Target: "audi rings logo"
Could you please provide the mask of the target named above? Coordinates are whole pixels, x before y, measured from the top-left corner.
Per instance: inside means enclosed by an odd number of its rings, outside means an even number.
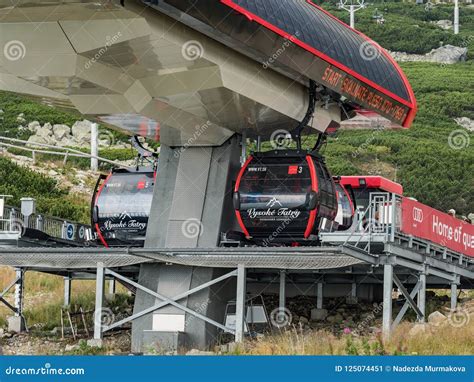
[[[415,207],[413,209],[413,217],[414,221],[418,223],[422,223],[423,221],[424,216],[423,215],[423,210],[419,208]]]

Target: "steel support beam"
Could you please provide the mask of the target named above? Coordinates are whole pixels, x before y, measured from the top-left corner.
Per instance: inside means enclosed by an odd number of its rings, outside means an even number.
[[[281,312],[286,306],[286,273],[285,269],[280,271],[279,290],[279,305]]]
[[[403,318],[407,311],[410,306],[410,304],[407,299],[401,309],[394,321],[392,325],[392,331],[396,328]],[[410,298],[414,301],[413,299],[414,299],[419,291],[421,285],[419,281],[410,294]]]
[[[20,268],[16,268],[15,270],[16,274],[16,279],[17,281],[15,285],[15,290],[14,305],[16,309],[15,316],[17,317],[21,317],[23,316],[23,312],[24,282],[24,270]]]
[[[108,281],[108,294],[114,296],[116,292],[116,282],[115,278],[113,278]]]
[[[418,320],[420,322],[425,322],[426,306],[426,281],[427,279],[426,272],[422,272],[419,277],[420,283],[420,289],[418,293],[418,307],[422,314],[422,317],[419,317]]]
[[[396,275],[397,274],[393,274],[393,279],[398,288],[406,299],[406,301],[415,311],[417,315],[419,320],[422,320],[424,316],[424,313],[420,310],[415,302],[411,296],[401,282]]]
[[[239,265],[237,271],[237,283],[236,306],[236,314],[235,337],[235,342],[239,343],[243,342],[244,337],[245,325],[245,310],[246,288],[246,269],[244,265]]]
[[[123,281],[128,284],[133,286],[165,302],[165,305],[171,305],[185,312],[219,328],[228,333],[234,334],[233,330],[217,322],[178,303],[172,299],[162,295],[147,288],[117,273],[107,269],[107,273]]]
[[[102,325],[103,302],[104,300],[105,278],[104,263],[98,263],[96,273],[96,296],[95,303],[94,326],[94,341],[97,341],[97,345],[101,346],[102,334],[103,336]]]
[[[393,268],[394,268],[392,264],[385,264],[384,267],[383,297],[383,321],[382,330],[384,338],[387,339],[390,337],[392,324],[392,301],[393,279]]]
[[[320,281],[317,285],[317,309],[322,309],[323,307],[323,283],[321,282]]]
[[[124,319],[103,328],[103,331],[107,331],[112,329],[116,327],[119,327],[128,322],[132,321],[141,317],[145,315],[153,312],[165,306],[170,304],[168,302],[164,301]],[[231,272],[217,278],[192,289],[179,295],[173,297],[172,300],[176,302],[188,296],[198,292],[202,290],[220,282],[228,278],[237,276],[237,270]],[[106,269],[106,274],[113,274],[114,272]]]
[[[457,308],[457,301],[458,287],[457,283],[452,283],[451,286],[451,302],[450,307],[451,311],[455,311]]]
[[[71,277],[67,276],[65,277],[64,278],[64,301],[63,306],[66,307],[70,306],[71,300],[72,285],[72,281]]]

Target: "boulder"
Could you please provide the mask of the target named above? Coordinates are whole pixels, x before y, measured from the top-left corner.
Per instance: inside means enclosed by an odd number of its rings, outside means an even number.
[[[454,64],[462,61],[466,61],[468,49],[464,47],[459,47],[450,45],[446,45],[439,48],[435,49],[428,53],[424,55],[414,54],[410,54],[403,52],[389,52],[392,57],[397,61],[402,62],[432,62],[444,65],[447,64]]]
[[[54,136],[57,140],[61,140],[70,135],[71,130],[69,127],[69,126],[61,124],[56,124],[53,126],[53,130]]]
[[[51,128],[48,127],[52,126],[48,123],[47,123],[42,127],[38,128],[36,131],[36,136],[47,138],[51,136],[52,136],[53,133]]]
[[[71,129],[73,137],[79,141],[79,142],[83,142],[86,140],[90,141],[91,131],[91,122],[87,120],[82,120],[84,121],[76,121],[72,127]]]
[[[437,326],[441,324],[447,320],[447,317],[438,311],[435,311],[428,316],[428,323],[432,325]]]
[[[34,122],[30,122],[27,127],[30,131],[34,132],[38,131],[36,130],[41,127],[40,123],[37,121],[32,121]]]
[[[431,58],[431,61],[442,64],[454,64],[462,61],[466,61],[468,49],[465,47],[458,47],[450,45],[446,45],[439,48],[433,50],[428,54]]]
[[[326,319],[328,315],[328,313],[327,309],[318,309],[316,308],[311,310],[311,320],[316,321],[322,321]]]
[[[450,20],[439,20],[435,22],[436,25],[441,28],[447,30],[449,30],[453,28],[453,22]]]
[[[27,146],[34,146],[34,144],[47,144],[48,142],[48,141],[45,137],[36,135],[35,135],[28,137],[28,142]]]
[[[299,322],[304,325],[308,324],[309,322],[309,320],[305,317],[301,316],[299,319]]]
[[[454,119],[457,124],[462,127],[472,132],[474,132],[474,120],[469,119],[471,118],[464,117],[460,117],[462,118],[456,118]]]
[[[21,123],[25,123],[26,121],[26,119],[24,117],[24,113],[20,113],[17,117],[17,122]]]

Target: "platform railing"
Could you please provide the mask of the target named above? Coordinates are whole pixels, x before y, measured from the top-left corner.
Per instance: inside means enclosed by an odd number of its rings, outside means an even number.
[[[330,242],[337,242],[346,245],[350,245],[371,253],[374,243],[382,243],[393,242],[400,226],[401,218],[401,197],[395,194],[382,192],[370,193],[368,206],[364,209],[357,210],[355,214],[353,223],[349,230],[326,233],[321,234],[323,241]]]
[[[3,212],[3,217],[0,221],[0,232],[7,233],[19,233],[22,237],[26,228],[36,230],[46,234],[51,237],[57,239],[61,239],[80,242],[85,241],[85,233],[89,226],[83,224],[62,219],[38,214],[33,214],[27,217],[22,214],[20,209],[15,207],[5,206]]]

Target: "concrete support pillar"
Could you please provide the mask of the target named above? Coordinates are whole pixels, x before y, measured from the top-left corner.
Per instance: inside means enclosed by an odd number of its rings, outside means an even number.
[[[237,272],[237,284],[236,307],[236,314],[235,337],[235,342],[239,343],[243,342],[244,338],[245,324],[245,310],[246,288],[246,270],[244,265],[239,265]]]
[[[317,285],[317,309],[322,309],[323,307],[323,283],[321,282],[320,281]]]
[[[114,296],[116,292],[116,280],[113,278],[108,281],[108,293],[110,296]]]
[[[64,277],[64,307],[66,307],[70,306],[71,301],[72,283],[72,279],[68,276],[66,277]]]
[[[91,170],[94,171],[98,171],[98,158],[97,160],[98,152],[98,124],[96,123],[92,123],[91,126],[91,157],[92,155],[91,162]]]
[[[24,279],[24,273],[22,269],[18,268],[15,269],[16,276],[19,280],[18,281],[15,285],[14,306],[17,310],[15,314],[16,317],[21,317],[23,314],[23,307]]]
[[[96,296],[95,303],[94,326],[94,336],[93,341],[89,341],[89,344],[93,346],[102,346],[102,323],[103,303],[104,299],[105,279],[105,271],[103,263],[97,263],[96,282]]]
[[[23,315],[23,305],[24,283],[24,270],[16,267],[15,271],[16,275],[15,275],[18,280],[15,285],[14,300],[14,307],[16,310],[14,316],[8,318],[8,330],[12,332],[20,333],[26,330],[26,324]]]
[[[423,315],[424,316],[417,321],[421,322],[425,322],[426,318],[426,274],[427,273],[424,272],[420,273],[420,280],[421,284],[419,292],[418,291],[417,305]]]
[[[282,310],[285,309],[286,305],[286,271],[281,269],[280,274],[280,279],[279,298],[279,303],[280,311],[284,311]]]
[[[458,287],[457,283],[452,283],[451,286],[451,306],[450,304],[451,311],[452,311],[456,310],[457,306],[457,301]]]
[[[384,267],[383,304],[383,324],[382,329],[384,338],[387,339],[390,337],[392,321],[392,302],[393,280],[393,264],[385,264]]]
[[[355,5],[351,5],[350,8],[350,24],[351,28],[355,28]]]
[[[455,3],[454,10],[454,25],[453,30],[454,28],[454,34],[459,34],[459,0],[455,0],[454,3]]]

